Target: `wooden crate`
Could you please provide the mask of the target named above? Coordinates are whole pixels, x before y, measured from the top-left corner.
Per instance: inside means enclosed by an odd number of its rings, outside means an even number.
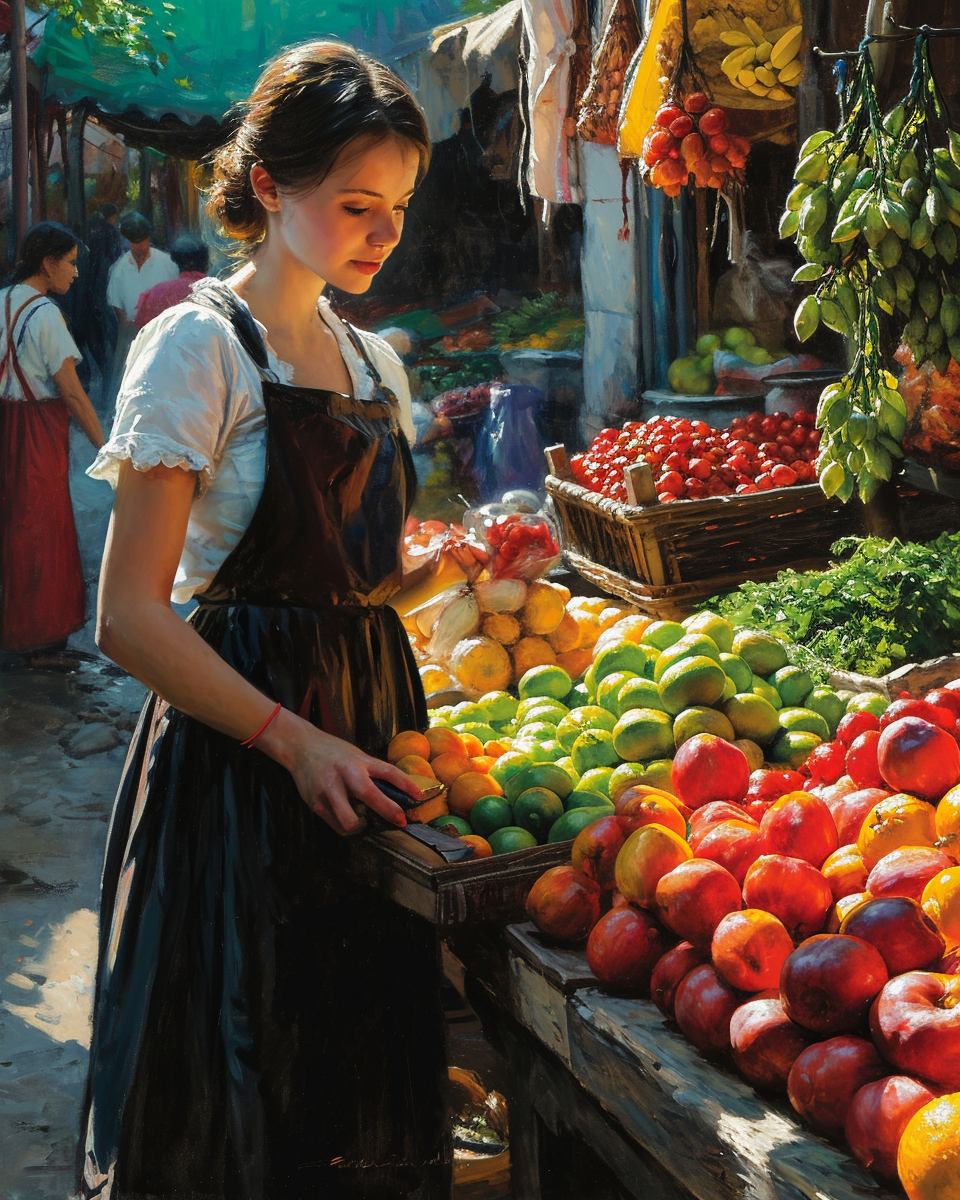
[[[828,561],[830,546],[839,537],[859,530],[859,508],[825,496],[817,484],[779,488],[743,496],[732,495],[662,504],[657,501],[650,469],[645,463],[635,464],[625,472],[630,503],[620,503],[575,483],[564,446],[552,446],[546,452],[549,471],[544,485],[555,506],[564,556],[571,566],[587,579],[665,620],[685,615],[711,595],[735,587],[746,579],[770,579],[785,567],[801,570],[821,568]]]
[[[547,869],[570,861],[571,841],[519,850],[490,858],[472,859],[457,863],[445,863],[432,850],[396,829],[353,839],[347,849],[349,871],[357,880],[375,887],[386,897],[441,927],[488,921],[504,922],[523,918],[526,896],[534,881]]]

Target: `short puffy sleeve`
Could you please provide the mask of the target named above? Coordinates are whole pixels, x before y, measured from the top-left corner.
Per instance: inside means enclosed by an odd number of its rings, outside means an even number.
[[[66,325],[62,312],[51,300],[38,304],[35,313],[28,314],[23,330],[23,340],[31,347],[33,360],[42,362],[51,380],[67,359],[71,358],[78,363],[82,361],[82,356]]]
[[[110,437],[87,472],[116,486],[121,461],[129,460],[138,471],[161,465],[200,472],[199,490],[202,494],[215,478],[225,443],[235,425],[256,410],[262,415],[262,394],[254,395],[239,368],[243,351],[229,327],[218,315],[187,303],[170,308],[141,331],[131,347],[117,402],[117,410]]]

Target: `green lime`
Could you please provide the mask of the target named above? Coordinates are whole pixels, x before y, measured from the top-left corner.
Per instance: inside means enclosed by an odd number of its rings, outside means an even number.
[[[663,709],[658,687],[652,680],[645,677],[635,677],[626,681],[621,687],[617,697],[617,717],[634,708],[646,708]]]
[[[857,694],[847,702],[846,713],[866,711],[880,717],[889,706],[890,701],[876,692],[869,691]]]
[[[804,731],[815,734],[823,741],[830,740],[830,730],[825,718],[820,714],[804,707],[796,706],[782,708],[778,714],[778,720],[782,729],[790,731]]]
[[[620,759],[634,762],[659,758],[672,754],[675,748],[673,738],[673,722],[671,716],[659,709],[630,709],[618,720],[613,732],[613,748]]]
[[[768,761],[772,763],[785,763],[794,770],[799,769],[816,746],[822,744],[822,740],[815,734],[808,731],[798,730],[786,730],[778,737],[768,752]]]
[[[539,842],[544,842],[552,824],[564,813],[564,806],[559,796],[551,790],[539,786],[524,791],[517,799],[513,807],[513,819],[515,824],[530,831]]]
[[[672,621],[655,621],[645,629],[640,639],[640,644],[650,646],[662,651],[685,635],[686,631],[680,623]]]
[[[605,676],[598,684],[596,694],[597,705],[610,711],[615,717],[619,715],[618,710],[618,701],[619,693],[624,684],[628,681],[641,678],[635,672],[617,671]]]
[[[736,655],[720,652],[720,663],[728,677],[733,680],[739,693],[747,692],[751,689],[753,674],[749,666],[743,659]]]
[[[521,700],[535,696],[545,696],[561,700],[568,694],[573,684],[571,677],[564,669],[556,665],[539,665],[528,670],[519,680],[518,691]]]
[[[614,734],[608,730],[600,728],[593,728],[585,731],[579,735],[570,750],[574,766],[582,776],[585,771],[597,766],[615,766],[619,761],[619,756],[614,746]]]
[[[598,767],[587,770],[580,779],[577,786],[594,790],[601,793],[604,797],[609,798],[609,780],[613,773],[614,767]]]
[[[511,778],[529,766],[531,761],[528,755],[511,749],[502,755],[490,766],[490,777],[504,789]]]
[[[557,739],[568,753],[581,733],[590,728],[612,729],[616,723],[616,717],[606,709],[596,705],[587,705],[571,710],[557,725]]]
[[[759,676],[754,674],[751,686],[750,691],[766,700],[773,707],[778,710],[784,705],[777,689]]]
[[[573,790],[574,782],[568,773],[555,762],[532,763],[525,771],[512,777],[505,786],[506,799],[512,804],[523,791],[533,788],[544,788],[556,793],[562,800]]]
[[[575,788],[566,799],[564,806],[567,811],[577,808],[609,806],[613,813],[613,805],[609,798],[594,790],[583,788]]]
[[[506,691],[491,691],[482,695],[476,703],[484,712],[483,719],[490,723],[498,724],[511,721],[515,718],[518,706],[518,700]]]
[[[565,705],[556,700],[537,696],[528,698],[519,702],[513,720],[519,725],[526,720],[529,713],[548,709],[556,714],[556,724],[568,711]]]
[[[564,756],[564,749],[555,738],[542,741],[535,741],[531,743],[530,756],[532,762],[555,762]]]
[[[528,830],[517,826],[507,826],[494,831],[488,839],[493,854],[497,855],[530,848],[537,845],[536,837]]]
[[[712,706],[721,699],[727,677],[718,661],[708,656],[698,655],[674,663],[663,673],[658,685],[663,706],[669,714],[677,714],[685,708],[696,705]]]
[[[488,719],[483,709],[478,703],[470,701],[464,701],[454,706],[451,714],[451,718],[454,725],[462,724],[466,722],[480,722],[487,723]]]
[[[735,681],[726,675],[721,696],[721,703],[731,698],[737,694],[737,687]]]
[[[469,721],[461,724],[455,724],[452,726],[455,731],[461,734],[471,734],[476,737],[482,743],[496,739],[498,735],[496,730],[488,724],[474,721]]]
[[[488,795],[479,798],[470,810],[469,821],[473,831],[486,839],[496,830],[512,823],[513,819],[511,806],[502,796]]]
[[[828,687],[817,687],[806,697],[805,707],[821,714],[827,722],[832,738],[835,734],[839,723],[846,711],[846,705],[843,699],[832,689]]]
[[[609,804],[594,808],[576,808],[564,813],[552,826],[548,835],[548,843],[555,843],[575,838],[582,830],[601,818],[612,814],[613,806]]]
[[[563,768],[569,776],[575,786],[580,781],[580,776],[573,765],[573,761],[568,754],[556,760],[556,765]]]
[[[765,698],[753,692],[737,694],[724,703],[723,712],[733,728],[736,738],[747,738],[762,746],[770,744],[781,732],[777,709]]]
[[[703,610],[686,618],[682,624],[687,633],[705,633],[715,642],[722,654],[731,652],[734,635],[734,628],[732,624],[718,614],[710,610]]]
[[[787,664],[788,659],[786,650],[782,642],[767,633],[743,628],[736,630],[731,651],[745,660],[755,674],[765,679]]]
[[[646,764],[640,762],[626,761],[614,769],[608,781],[608,794],[611,800],[615,802],[628,787],[644,782],[643,776],[646,770]]]
[[[566,709],[559,706],[553,702],[549,702],[535,706],[525,711],[521,719],[516,723],[519,729],[533,722],[544,722],[552,726],[556,727],[561,719],[566,715]]]
[[[813,681],[808,672],[792,664],[789,664],[777,670],[767,681],[775,687],[780,695],[784,705],[790,707],[802,705],[806,697],[813,690]]]
[[[428,710],[429,727],[450,727],[453,711],[453,706],[441,706]]]
[[[525,740],[545,741],[555,739],[557,734],[557,725],[540,720],[523,723],[517,731],[517,736]]]
[[[666,670],[675,663],[698,656],[706,656],[719,664],[720,658],[720,651],[715,642],[705,633],[687,634],[660,653],[655,664],[653,678],[658,684]]]
[[[454,837],[464,836],[474,832],[467,820],[459,816],[449,814],[435,818],[429,822],[430,826],[440,830]]]
[[[595,689],[606,676],[616,672],[628,671],[638,675],[644,674],[648,659],[647,652],[636,642],[624,639],[598,652],[585,676],[585,682],[589,688]]]
[[[566,697],[566,702],[571,708],[588,704],[590,703],[590,693],[583,679],[575,683]]]
[[[694,706],[684,710],[675,717],[673,725],[674,742],[677,749],[689,738],[701,733],[711,733],[733,743],[735,739],[735,731],[729,719],[721,712],[714,708],[703,706]]]
[[[671,795],[675,794],[672,782],[672,770],[673,764],[672,759],[665,758],[652,761],[647,763],[642,778],[638,781],[647,786],[653,787],[666,792]]]

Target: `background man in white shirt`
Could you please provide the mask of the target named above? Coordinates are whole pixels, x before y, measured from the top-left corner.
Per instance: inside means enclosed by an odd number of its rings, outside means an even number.
[[[137,331],[134,320],[140,295],[158,283],[176,279],[180,271],[169,255],[150,245],[151,225],[139,212],[125,214],[120,223],[120,232],[130,243],[130,249],[117,260],[110,269],[107,288],[107,301],[117,314],[118,334],[109,389],[110,400],[114,398],[119,387],[128,350]]]

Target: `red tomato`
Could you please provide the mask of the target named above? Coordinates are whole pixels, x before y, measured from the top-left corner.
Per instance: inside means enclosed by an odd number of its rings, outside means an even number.
[[[656,114],[655,119],[656,124],[665,128],[669,128],[673,121],[684,114],[680,108],[672,104],[668,104],[661,107]]]
[[[679,140],[681,140],[691,133],[694,127],[692,118],[685,113],[682,113],[672,121],[668,127],[672,135]]]
[[[677,470],[670,470],[661,476],[657,486],[659,491],[664,491],[679,495],[683,489],[684,483],[682,475]]]
[[[709,104],[709,98],[703,92],[697,92],[689,94],[683,101],[683,105],[687,112],[696,114],[704,112],[707,108]]]
[[[722,132],[726,129],[728,122],[727,117],[723,109],[714,106],[703,113],[699,120],[699,126],[702,133],[709,137]]]

